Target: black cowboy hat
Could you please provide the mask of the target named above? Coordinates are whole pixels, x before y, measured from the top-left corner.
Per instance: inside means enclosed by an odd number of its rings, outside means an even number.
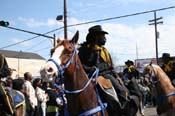
[[[133,65],[135,63],[133,61],[129,60],[128,60],[124,63],[127,65]]]
[[[96,25],[94,26],[89,28],[89,33],[99,33],[100,32],[101,33],[108,34],[108,32],[104,31],[101,26],[102,25]]]
[[[163,53],[162,56],[163,60],[165,58],[170,58],[170,54],[168,53]]]

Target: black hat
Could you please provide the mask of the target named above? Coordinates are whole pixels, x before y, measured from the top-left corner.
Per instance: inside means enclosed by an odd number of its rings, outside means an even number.
[[[162,58],[170,58],[170,54],[168,53],[163,53],[162,56]]]
[[[108,34],[108,32],[104,31],[101,26],[102,25],[96,25],[94,26],[89,28],[89,33],[93,33],[96,32],[94,33],[98,32],[106,34]]]
[[[128,60],[124,63],[127,65],[134,65],[134,62],[130,60]]]

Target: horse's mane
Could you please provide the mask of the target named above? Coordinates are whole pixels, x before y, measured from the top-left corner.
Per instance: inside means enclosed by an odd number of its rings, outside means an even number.
[[[158,69],[162,70],[160,66],[156,64],[148,64],[150,63],[146,64],[145,63],[144,68],[149,68],[151,66],[157,69]]]

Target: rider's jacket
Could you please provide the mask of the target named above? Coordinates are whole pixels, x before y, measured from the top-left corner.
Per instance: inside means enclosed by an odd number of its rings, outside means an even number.
[[[127,74],[127,79],[131,79],[132,77],[136,77],[134,78],[139,79],[139,71],[132,65],[130,66],[128,66],[124,69],[123,74],[124,75],[126,76]]]
[[[112,67],[112,62],[111,57],[109,53],[105,47],[103,47],[96,45],[82,44],[82,45],[79,50],[79,53],[78,53],[82,64],[87,66],[90,67],[95,66],[99,68],[100,72],[106,71],[111,69]]]
[[[88,67],[90,67],[97,66],[95,67],[99,68],[99,75],[101,75],[110,80],[116,91],[116,92],[122,96],[126,97],[128,95],[128,91],[127,89],[122,82],[120,84],[119,79],[120,77],[118,75],[114,70],[113,65],[110,54],[109,53],[105,47],[101,47],[97,45],[90,45],[85,43],[84,42],[80,48],[79,47],[79,52],[78,54],[82,64]],[[86,72],[88,72],[87,70]]]
[[[161,67],[166,74],[167,74],[171,81],[173,81],[175,78],[175,62],[173,60],[169,60],[166,64],[165,62]]]

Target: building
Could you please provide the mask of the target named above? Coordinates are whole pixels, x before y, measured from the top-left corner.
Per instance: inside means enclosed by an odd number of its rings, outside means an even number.
[[[35,53],[25,52],[19,51],[21,52],[6,50],[0,50],[0,53],[4,55],[6,58],[7,62],[9,66],[9,68],[14,69],[12,76],[13,78],[22,77],[23,77],[24,73],[27,72],[31,72],[33,76],[40,76],[40,73],[39,72],[41,68],[46,62],[46,60],[44,58],[39,55]]]

